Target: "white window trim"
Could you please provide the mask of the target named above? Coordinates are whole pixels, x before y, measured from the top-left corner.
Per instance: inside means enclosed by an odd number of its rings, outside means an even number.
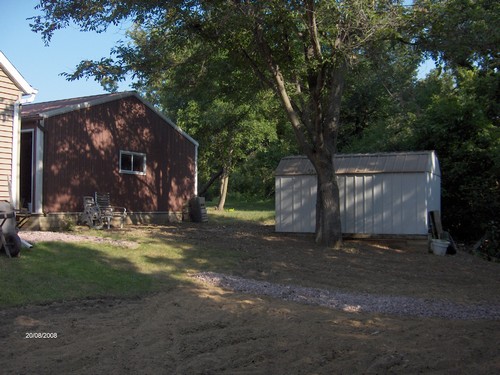
[[[120,150],[119,161],[119,173],[126,174],[142,175],[146,175],[146,154],[144,153],[127,151],[125,150]],[[143,158],[143,162],[142,171],[135,171],[123,169],[121,164],[122,162],[122,155],[128,155],[132,156],[132,158],[137,155]],[[132,165],[133,167],[133,163],[132,161]]]

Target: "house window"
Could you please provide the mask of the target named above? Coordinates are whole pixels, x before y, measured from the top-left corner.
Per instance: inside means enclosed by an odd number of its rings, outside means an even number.
[[[120,173],[146,175],[146,154],[142,153],[133,152],[127,151],[120,151],[120,160],[119,171]]]

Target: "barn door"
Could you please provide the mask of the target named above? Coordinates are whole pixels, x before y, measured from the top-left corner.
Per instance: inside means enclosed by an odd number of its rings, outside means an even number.
[[[34,134],[33,130],[21,131],[20,165],[20,201],[21,207],[27,209],[31,212],[33,208],[33,169],[34,159],[33,161],[34,153]]]

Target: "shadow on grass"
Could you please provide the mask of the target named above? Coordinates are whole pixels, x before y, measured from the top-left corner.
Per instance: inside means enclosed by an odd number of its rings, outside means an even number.
[[[131,226],[124,232],[100,232],[101,236],[135,241],[140,245],[133,249],[100,244],[51,242],[38,243],[32,251],[24,251],[19,259],[0,258],[0,306],[17,305],[85,298],[142,296],[150,292],[169,288],[171,292],[101,312],[97,310],[20,308],[0,314],[0,338],[10,340],[0,355],[4,373],[41,373],[71,373],[84,371],[88,373],[266,373],[385,373],[394,363],[393,372],[424,373],[429,371],[429,353],[433,353],[434,372],[477,372],[478,368],[493,374],[498,337],[490,322],[483,326],[462,325],[456,321],[396,319],[305,306],[276,298],[244,295],[226,290],[199,287],[188,278],[190,272],[212,271],[279,283],[367,293],[424,296],[431,290],[433,297],[472,300],[476,292],[498,279],[498,269],[493,264],[477,267],[473,261],[459,262],[460,258],[432,257],[424,249],[408,251],[397,246],[348,242],[341,251],[315,246],[313,236],[275,233],[274,228],[243,216],[220,219],[210,215],[208,223],[180,223],[161,226]],[[42,340],[28,342],[20,332],[57,332],[62,339],[40,344]],[[457,356],[455,350],[443,353],[442,347],[455,347],[463,344],[469,351],[482,354],[473,358],[469,355]],[[455,340],[457,331],[473,337],[465,343]],[[490,296],[496,296],[498,288],[491,288]],[[35,326],[20,326],[20,320]],[[186,288],[170,289],[175,284]]]
[[[145,268],[141,269],[137,253],[133,255],[134,250],[88,243],[40,242],[31,250],[23,250],[21,258],[9,259],[4,256],[0,256],[0,284],[8,287],[0,287],[0,306],[11,306],[82,298],[109,297],[134,297],[153,291],[157,286],[159,278],[163,286],[173,283],[168,274]]]
[[[102,232],[102,236],[131,240],[139,244],[137,248],[122,248],[103,244],[81,243],[75,244],[59,242],[39,243],[32,251],[23,251],[21,259],[9,259],[0,256],[0,283],[11,286],[0,290],[0,306],[16,305],[57,300],[104,296],[130,296],[143,295],[182,283],[188,285],[193,282],[189,275],[196,272],[211,271],[280,283],[298,284],[303,286],[352,290],[362,290],[368,292],[402,294],[401,285],[409,285],[407,293],[418,295],[425,294],[430,285],[423,286],[422,279],[438,290],[444,281],[435,275],[448,275],[448,264],[428,254],[425,248],[409,251],[398,246],[389,247],[363,242],[346,242],[344,248],[338,251],[315,245],[313,235],[300,235],[276,233],[272,224],[263,225],[261,221],[240,217],[225,217],[223,221],[214,219],[217,215],[210,213],[208,223],[176,223],[160,226],[130,226],[126,232]],[[460,273],[467,272],[465,265]],[[457,268],[462,264],[455,264],[453,268]]]

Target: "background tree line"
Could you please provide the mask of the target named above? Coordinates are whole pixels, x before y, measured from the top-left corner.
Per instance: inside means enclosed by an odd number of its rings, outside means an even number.
[[[92,76],[112,91],[127,72],[133,75],[138,90],[200,142],[199,168],[201,184],[216,181],[207,195],[219,197],[219,208],[223,209],[226,190],[250,197],[261,198],[272,197],[274,190],[273,172],[282,156],[305,153],[316,167],[324,186],[321,190],[319,207],[325,212],[335,209],[335,178],[329,175],[332,155],[337,152],[366,152],[436,150],[442,169],[442,207],[444,224],[454,236],[466,239],[478,238],[500,211],[499,55],[500,5],[492,0],[338,1],[174,1],[166,3],[151,1],[123,2],[100,0],[82,4],[69,0],[41,0],[39,8],[44,14],[33,18],[33,30],[41,33],[47,42],[56,30],[75,22],[83,30],[105,30],[107,25],[131,18],[135,23],[127,41],[117,46],[108,58],[97,61],[83,61],[74,72],[66,74],[69,80]],[[338,242],[338,235],[329,227],[338,227],[335,217],[319,216],[318,241],[330,245]],[[417,78],[419,65],[430,58],[437,66],[426,78]]]

